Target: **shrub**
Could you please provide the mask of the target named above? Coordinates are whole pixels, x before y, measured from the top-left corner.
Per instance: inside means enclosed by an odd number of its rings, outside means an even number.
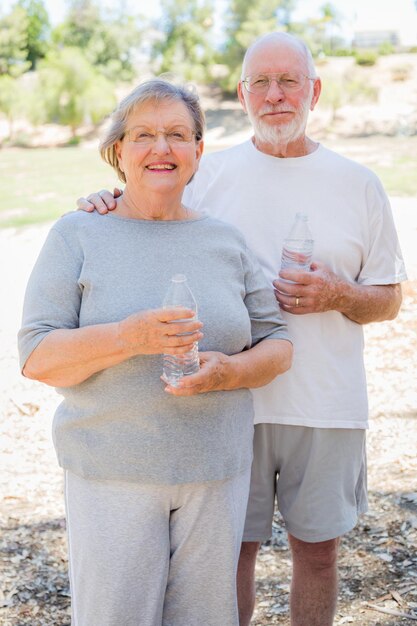
[[[355,61],[357,65],[364,66],[372,66],[376,64],[379,55],[375,52],[370,50],[355,51]]]
[[[354,51],[352,49],[348,48],[337,48],[339,49],[334,49],[329,56],[340,57],[349,57],[354,55]]]
[[[383,43],[378,47],[378,54],[382,56],[383,55],[390,55],[395,53],[395,49],[393,45],[389,42],[388,41]]]

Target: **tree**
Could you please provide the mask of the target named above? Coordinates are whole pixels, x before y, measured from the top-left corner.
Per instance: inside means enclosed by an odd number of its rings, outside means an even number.
[[[85,50],[89,43],[101,20],[100,10],[93,0],[69,0],[69,7],[67,15],[64,21],[55,28],[52,34],[52,38],[54,43],[60,46],[75,47]]]
[[[291,0],[259,0],[255,3],[251,0],[232,0],[228,12],[227,43],[219,59],[229,70],[227,77],[220,83],[225,92],[234,92],[239,79],[242,60],[247,49],[256,38],[271,31],[277,30],[281,18],[283,27],[290,22],[290,14],[295,2]]]
[[[315,18],[310,18],[304,25],[304,31],[303,35],[306,42],[311,49],[314,55],[324,52],[331,55],[337,47],[340,47],[344,43],[342,38],[336,35],[336,31],[339,29],[341,16],[332,3],[328,2],[321,6],[319,17]]]
[[[209,36],[214,22],[211,17],[213,8],[211,0],[162,0],[161,4],[164,16],[161,28],[164,35],[163,39],[155,43],[151,54],[159,63],[159,72],[174,72],[185,79],[206,80],[210,73],[210,67],[214,59],[214,52]]]
[[[138,47],[140,40],[140,32],[135,23],[134,18],[124,13],[113,19],[103,16],[100,7],[92,0],[71,0],[68,14],[64,22],[53,31],[52,37],[55,44],[59,47],[75,47],[82,50],[87,60],[93,65],[105,76],[111,80],[116,81],[124,80],[129,81],[134,77],[133,52]]]
[[[35,93],[34,85],[36,82],[36,73],[32,72],[28,72],[15,79],[7,74],[0,76],[0,115],[2,114],[8,122],[8,134],[3,141],[12,143],[18,140],[24,143],[27,130],[26,122],[30,120],[36,123],[42,113],[42,103]],[[15,123],[20,121],[24,123],[24,127],[23,134],[18,135],[19,126]]]
[[[279,6],[277,11],[279,24],[280,23],[287,32],[292,32],[293,28],[292,20],[291,16],[296,4],[296,0],[281,0],[280,6]]]
[[[0,20],[0,75],[8,75],[12,77],[17,77],[29,69],[31,63],[27,61],[28,29],[28,18],[25,10],[19,6],[15,6],[11,12]]]
[[[7,139],[12,140],[13,138],[13,125],[16,119],[23,113],[24,91],[18,78],[13,78],[7,74],[0,75],[0,112],[6,117],[9,127],[9,134]]]
[[[133,59],[135,50],[139,47],[140,39],[140,32],[136,25],[133,17],[126,15],[116,21],[108,22],[99,22],[85,50],[85,56],[101,73],[109,79],[115,81],[131,81],[135,75],[134,63]]]
[[[75,138],[77,130],[84,123],[98,124],[112,109],[115,105],[115,98],[113,85],[92,66],[85,58],[80,50],[76,48],[65,48],[57,52],[51,53],[39,64],[39,96],[44,102],[47,121],[69,125]]]
[[[49,44],[50,28],[49,17],[42,0],[19,0],[18,5],[25,11],[27,18],[27,59],[30,63],[30,69],[35,69],[38,59],[44,58],[48,50]]]

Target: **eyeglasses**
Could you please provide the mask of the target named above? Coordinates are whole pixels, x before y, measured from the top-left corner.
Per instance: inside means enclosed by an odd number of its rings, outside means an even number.
[[[129,141],[130,141],[143,146],[152,145],[157,141],[158,135],[163,135],[167,144],[175,146],[185,146],[190,143],[191,143],[196,133],[189,128],[180,126],[171,129],[158,131],[143,127],[135,127],[126,131]]]
[[[309,77],[301,73],[293,72],[284,72],[286,73],[274,74],[260,74],[246,77],[242,81],[248,92],[255,94],[264,94],[268,92],[272,81],[276,81],[279,87],[285,92],[296,92],[300,90],[304,87],[306,80],[315,80],[315,78]]]

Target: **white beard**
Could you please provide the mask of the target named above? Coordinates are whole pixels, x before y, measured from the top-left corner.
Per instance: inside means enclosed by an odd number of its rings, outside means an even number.
[[[254,116],[248,106],[247,113],[255,132],[255,137],[263,143],[274,144],[286,144],[296,141],[305,131],[309,113],[312,96],[312,89],[310,95],[302,104],[291,121],[285,124],[271,125],[263,120],[262,114],[271,111],[280,111],[279,107],[270,106],[264,109],[259,112],[259,117]],[[288,110],[288,107],[281,107],[282,109]]]

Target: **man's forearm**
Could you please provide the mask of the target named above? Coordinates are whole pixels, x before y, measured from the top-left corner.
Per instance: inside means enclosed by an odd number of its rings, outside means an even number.
[[[400,284],[376,285],[362,285],[344,279],[332,271],[322,263],[314,262],[311,266],[312,271],[306,272],[288,268],[280,272],[279,279],[273,282],[276,292],[277,299],[281,307],[288,312],[295,315],[301,315],[331,311],[338,311],[353,321],[361,324],[394,319],[400,308],[402,297]]]
[[[339,293],[335,309],[342,313],[353,321],[361,324],[394,319],[398,313],[402,299],[401,284],[367,286],[350,283],[344,281],[339,286]]]

